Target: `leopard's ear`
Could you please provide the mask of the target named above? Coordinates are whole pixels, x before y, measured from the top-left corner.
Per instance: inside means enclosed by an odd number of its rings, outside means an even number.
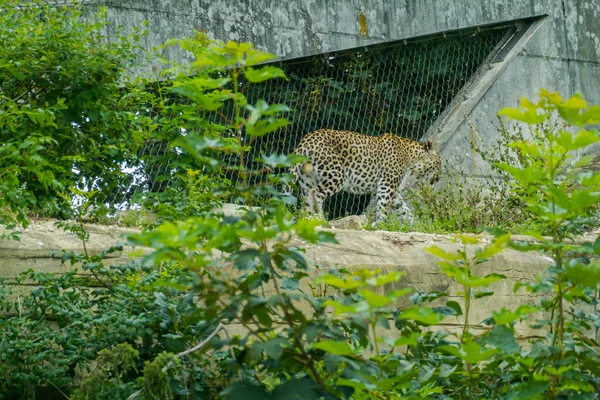
[[[423,148],[424,150],[428,152],[432,151],[434,149],[434,145],[433,141],[429,140],[423,143],[422,142]]]

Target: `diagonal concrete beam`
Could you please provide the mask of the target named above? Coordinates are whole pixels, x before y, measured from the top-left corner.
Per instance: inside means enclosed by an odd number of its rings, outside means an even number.
[[[475,107],[494,83],[547,19],[547,14],[532,17],[517,21],[514,28],[510,30],[464,86],[423,136],[422,141],[433,140],[438,149],[443,148],[468,115]]]

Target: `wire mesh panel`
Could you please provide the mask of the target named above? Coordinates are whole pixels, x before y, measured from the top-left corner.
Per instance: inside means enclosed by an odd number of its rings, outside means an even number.
[[[292,152],[304,135],[318,129],[350,130],[370,135],[379,135],[389,132],[418,141],[490,54],[499,44],[511,28],[507,27],[483,30],[476,29],[431,37],[421,40],[397,42],[334,53],[330,53],[284,62],[278,64],[286,73],[290,81],[279,79],[248,87],[245,94],[252,101],[263,98],[270,103],[283,103],[293,109],[287,117],[292,122],[289,126],[259,141],[253,148],[254,155]],[[342,192],[333,196],[325,202],[324,210],[327,217],[332,218],[361,213],[369,202],[371,195],[354,195]]]
[[[259,171],[263,166],[252,162],[262,155],[291,153],[306,134],[319,129],[349,130],[371,135],[379,135],[389,132],[418,141],[455,97],[491,53],[502,44],[514,24],[471,29],[336,52],[323,54],[275,63],[284,70],[289,80],[278,79],[250,85],[240,84],[250,104],[262,99],[271,104],[287,104],[291,109],[286,118],[291,122],[288,126],[253,142],[246,166]],[[162,192],[166,190],[173,166],[168,161],[179,156],[163,144],[151,140],[142,152],[143,160],[137,168],[131,187],[123,191],[130,194],[128,198],[142,193]],[[363,212],[372,195],[354,195],[347,193],[338,193],[325,202],[324,209],[326,216],[331,219]],[[207,115],[208,120],[217,123],[222,122],[221,117],[228,117],[229,110],[226,106],[220,110],[220,115],[212,114]],[[222,178],[235,182],[238,177],[233,173]],[[252,179],[263,180],[267,177],[257,175]],[[232,158],[227,161],[235,165],[239,161]]]

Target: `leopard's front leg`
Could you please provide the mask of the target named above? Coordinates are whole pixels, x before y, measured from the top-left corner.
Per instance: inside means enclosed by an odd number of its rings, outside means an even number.
[[[375,220],[372,225],[374,228],[376,225],[384,220],[388,210],[392,207],[393,203],[394,195],[394,187],[385,183],[380,183],[378,186],[376,196],[376,216]]]
[[[398,210],[400,215],[401,215],[403,220],[407,222],[411,227],[414,222],[414,218],[411,210],[406,203],[403,198],[401,192],[397,190],[394,197],[393,206],[393,210]]]

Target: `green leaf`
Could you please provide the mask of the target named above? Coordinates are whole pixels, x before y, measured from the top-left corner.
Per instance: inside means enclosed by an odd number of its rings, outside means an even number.
[[[260,50],[250,48],[246,50],[245,59],[245,65],[250,66],[256,65],[273,59],[276,57],[272,54],[260,51]]]
[[[358,292],[365,300],[369,306],[374,307],[382,307],[386,306],[394,301],[387,296],[374,293],[369,290],[365,289]]]
[[[486,289],[487,290],[477,291],[476,291],[473,297],[475,298],[473,299],[478,299],[491,296],[495,293],[494,292]]]
[[[444,251],[438,247],[437,246],[433,246],[431,247],[425,248],[426,251],[444,260],[449,261],[455,261],[460,259],[460,257],[458,254],[450,253]]]
[[[285,276],[282,280],[281,288],[285,289],[286,290],[298,290],[299,288],[299,282],[297,279],[286,277]]]
[[[600,254],[600,235],[599,235],[594,242],[594,254]]]
[[[281,385],[275,387],[271,393],[271,398],[274,400],[317,400],[323,398],[318,385],[311,379],[307,377],[299,379],[295,379],[287,381]]]
[[[263,352],[268,357],[274,360],[280,360],[283,354],[284,347],[288,347],[289,343],[287,339],[279,337],[276,337],[265,342],[261,342],[255,343],[251,346],[250,350],[250,354],[253,359],[258,359]]]
[[[528,400],[536,398],[541,395],[544,394],[549,387],[550,386],[548,382],[535,380],[536,379],[530,379],[529,381],[524,383],[513,386],[512,391],[516,392],[516,398],[523,400]]]
[[[523,122],[529,124],[535,125],[543,122],[550,116],[544,111],[538,113],[538,109],[541,109],[537,105],[532,103],[526,98],[521,98],[520,108],[507,108],[501,109],[498,113],[499,116],[506,116],[512,119]]]
[[[504,309],[498,312],[493,310],[493,318],[495,323],[499,325],[506,325],[521,319],[525,318],[533,312],[538,311],[537,307],[526,305],[520,305],[514,312]]]
[[[276,116],[284,112],[288,112],[289,108],[285,105],[279,104],[269,105],[266,101],[262,100],[258,100],[255,105],[247,104],[246,109],[251,112],[246,121],[244,122],[246,126],[253,126],[258,123],[260,118],[264,116],[271,117]]]
[[[442,317],[451,316],[457,316],[457,313],[455,309],[450,307],[444,306],[440,307],[434,307],[433,310],[437,313],[441,315]]]
[[[317,234],[318,238],[317,243],[323,244],[327,243],[332,244],[339,244],[339,243],[336,238],[334,233],[330,232],[320,231],[321,232],[317,232]]]
[[[534,185],[544,181],[546,177],[545,171],[537,166],[528,166],[524,168],[518,167],[513,166],[508,164],[498,163],[497,166],[502,169],[506,171],[516,180],[522,185],[525,186]]]
[[[497,348],[506,354],[511,354],[520,351],[520,347],[514,336],[514,332],[506,326],[502,325],[495,325],[492,331],[486,342],[490,345]]]
[[[555,107],[562,103],[563,102],[562,98],[558,92],[551,92],[546,89],[541,88],[543,89],[540,89],[540,96],[541,102],[546,102],[550,105]]]
[[[406,273],[399,271],[393,271],[386,274],[379,274],[374,277],[370,277],[366,279],[367,284],[371,286],[377,286],[375,287],[386,285],[386,284],[399,281]]]
[[[347,379],[343,378],[338,378],[336,382],[337,387],[338,386],[347,386],[359,391],[363,391],[367,390],[367,386],[363,383],[356,380]]]
[[[350,355],[354,354],[354,350],[351,347],[347,342],[340,342],[329,340],[325,340],[327,341],[323,341],[317,342],[312,344],[311,348],[322,350],[328,353],[336,355]]]
[[[272,168],[287,168],[292,166],[298,162],[307,158],[293,154],[288,155],[284,154],[277,154],[275,153],[270,155],[262,155],[262,160],[264,164]]]
[[[244,74],[247,80],[254,83],[262,82],[269,79],[278,78],[283,78],[287,80],[286,76],[282,69],[272,66],[264,66],[256,69],[252,68],[248,68],[244,70]]]
[[[399,316],[400,319],[410,319],[426,325],[432,325],[437,324],[442,321],[440,315],[430,308],[416,306],[406,309],[402,310]]]
[[[479,277],[471,274],[470,270],[466,268],[462,267],[455,266],[450,264],[441,264],[441,268],[444,273],[449,277],[455,279],[459,283],[466,286],[471,288],[478,287],[487,287],[492,283],[502,279],[506,278],[504,275],[492,273],[483,277]]]
[[[583,125],[580,119],[581,110],[587,109],[587,104],[580,94],[576,94],[557,106],[558,111],[561,117],[570,124],[573,125],[579,126]]]
[[[326,275],[321,275],[316,278],[316,282],[319,284],[324,284],[340,289],[348,290],[351,289],[355,289],[359,287],[363,286],[361,282],[353,279],[351,277],[345,276],[341,278],[334,275],[328,274]]]
[[[578,177],[578,182],[584,187],[591,189],[597,189],[600,185],[600,172],[593,173],[588,171],[583,173],[578,174],[577,179]],[[585,164],[588,165],[590,164]]]
[[[473,364],[477,363],[491,359],[494,355],[498,353],[498,349],[485,349],[480,346],[477,342],[472,341],[463,346],[465,352],[465,356],[464,360],[469,363]]]
[[[600,282],[600,263],[596,261],[593,261],[587,265],[580,263],[573,266],[567,266],[565,270],[565,276],[567,281],[574,285],[592,288],[596,288]]]
[[[488,259],[494,256],[505,249],[510,241],[511,235],[509,234],[504,234],[496,237],[492,243],[484,248],[476,252],[476,258],[480,260]]]
[[[443,364],[440,366],[440,370],[437,377],[442,378],[446,378],[452,375],[457,368],[459,366],[457,365],[452,366],[447,364]]]
[[[257,258],[261,253],[255,249],[244,249],[238,251],[233,254],[234,263],[234,267],[239,270],[253,270],[258,264]]]
[[[455,310],[455,316],[459,316],[464,314],[463,313],[461,307],[458,302],[454,301],[448,301],[447,303],[446,301],[446,306]]]
[[[594,105],[582,113],[578,118],[579,122],[583,125],[594,125],[600,123],[600,105]]]
[[[556,368],[552,366],[546,366],[544,369],[547,373],[551,375],[560,376],[569,371],[574,369],[574,367],[570,365],[566,365],[568,366],[563,366]]]
[[[229,92],[216,90],[209,92],[201,91],[194,87],[185,85],[187,86],[173,87],[172,91],[176,93],[191,99],[203,109],[209,111],[215,111],[223,106],[223,102],[228,99],[227,93]]]
[[[270,399],[270,395],[263,388],[244,381],[239,381],[233,383],[225,388],[220,394],[226,399],[237,400],[263,400]]]
[[[387,296],[394,301],[401,297],[413,292],[413,288],[406,288],[402,289],[397,289],[387,292]]]
[[[597,132],[580,129],[576,134],[573,142],[569,150],[575,150],[586,147],[592,144],[596,143],[600,141],[600,137]]]
[[[182,137],[174,141],[173,144],[175,146],[180,146],[184,148],[192,153],[201,151],[205,149],[213,148],[218,149],[223,148],[227,146],[226,142],[219,138],[210,138],[205,136],[190,135]]]
[[[231,80],[228,78],[222,78],[216,79],[201,77],[195,77],[197,78],[192,78],[184,81],[186,87],[192,87],[196,89],[200,92],[207,89],[218,89],[225,86]]]
[[[275,131],[280,128],[288,125],[288,120],[284,118],[267,118],[269,119],[259,121],[253,125],[246,125],[246,133],[251,136],[259,137]]]
[[[220,68],[224,69],[230,66],[230,64],[228,60],[225,56],[213,53],[208,54],[196,54],[196,59],[192,62],[192,66],[199,68],[211,67],[214,68]]]
[[[572,390],[578,393],[583,392],[595,392],[595,387],[588,382],[581,382],[583,381],[569,379],[561,385],[560,385],[559,389],[562,391]]]
[[[421,334],[416,332],[411,332],[411,333],[407,335],[405,334],[394,342],[394,346],[418,346],[419,340]]]
[[[486,349],[482,348],[476,341],[471,341],[465,344],[462,344],[460,348],[458,348],[448,345],[439,346],[439,349],[457,357],[461,359],[465,362],[472,364],[476,364],[485,361],[490,360],[494,355],[498,353],[498,350],[494,348]]]
[[[439,350],[464,360],[464,352],[462,352],[459,348],[452,346],[448,345],[444,345],[442,346],[438,346]]]
[[[490,284],[500,280],[506,279],[506,276],[501,274],[491,273],[493,274],[489,274],[482,278],[478,277],[472,276],[468,284],[471,287],[486,287],[490,285]]]
[[[593,193],[589,190],[585,189],[576,189],[571,191],[571,197],[568,210],[572,212],[579,212],[584,211],[593,206],[597,205],[600,200],[600,193]]]
[[[323,224],[323,221],[319,220],[301,219],[296,224],[294,227],[296,234],[301,238],[311,243],[317,243],[320,238],[315,228]]]
[[[479,237],[468,234],[457,234],[453,236],[459,240],[461,244],[470,245],[474,245],[479,243]]]
[[[389,313],[388,315],[380,315],[376,320],[376,326],[384,328],[385,330],[389,330],[390,328],[390,321],[388,317]]]
[[[418,379],[420,383],[424,383],[430,380],[433,376],[436,371],[436,367],[435,366],[431,366],[423,365],[419,370],[419,372]]]
[[[326,371],[329,373],[333,373],[337,371],[339,369],[340,365],[344,363],[345,359],[346,358],[339,356],[330,354],[326,354],[323,359]]]

